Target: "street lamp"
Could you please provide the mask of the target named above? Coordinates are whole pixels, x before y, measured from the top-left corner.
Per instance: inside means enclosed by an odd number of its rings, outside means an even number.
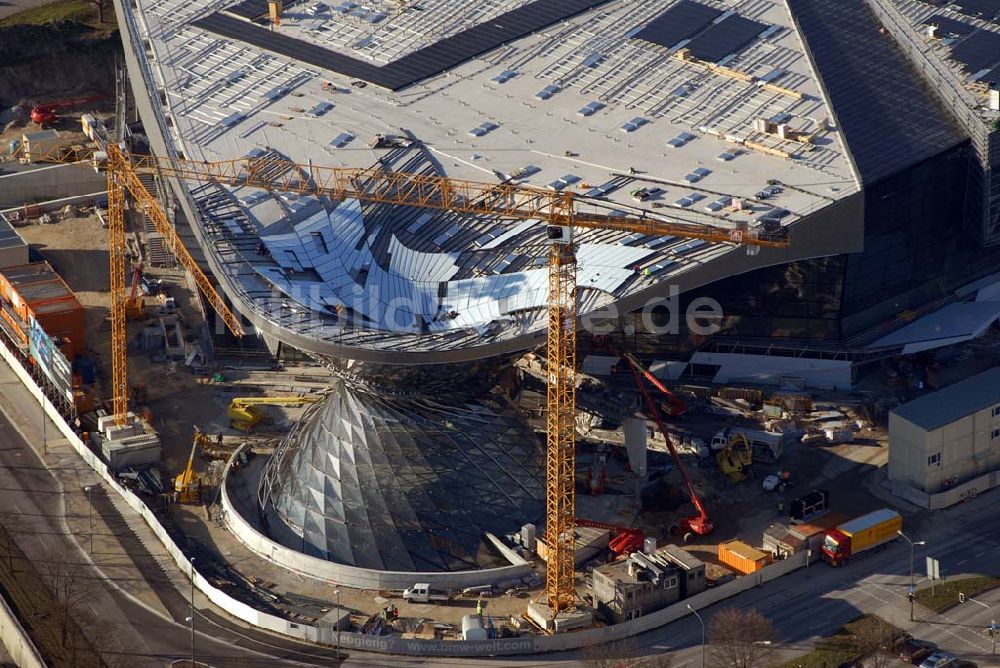
[[[337,660],[340,660],[340,628],[341,618],[340,595],[340,589],[335,590],[337,613],[335,622],[336,626],[336,656]]]
[[[190,656],[191,654],[190,664],[191,668],[195,667],[195,644],[194,621],[194,601],[195,579],[195,557],[190,557],[190,578],[191,582],[190,595]]]
[[[914,621],[914,606],[915,596],[914,573],[914,548],[918,545],[925,545],[927,541],[913,541],[900,530],[897,530],[897,534],[908,542],[910,547],[910,584],[909,588],[910,614],[910,621]]]
[[[689,604],[685,605],[697,618],[701,626],[702,634],[702,640],[701,644],[702,648],[702,657],[701,664],[702,668],[706,667],[705,666],[705,653],[706,649],[705,640],[705,627],[704,622],[700,614]]]
[[[93,506],[91,500],[91,494],[92,486],[88,485],[83,488],[86,494],[89,508],[89,552],[92,558],[93,554],[93,536],[94,532],[93,517]]]

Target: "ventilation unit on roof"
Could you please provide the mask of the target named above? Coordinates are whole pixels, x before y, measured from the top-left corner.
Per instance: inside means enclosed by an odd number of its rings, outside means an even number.
[[[991,110],[996,111],[1000,110],[1000,90],[994,88],[990,88],[988,95],[988,108]]]

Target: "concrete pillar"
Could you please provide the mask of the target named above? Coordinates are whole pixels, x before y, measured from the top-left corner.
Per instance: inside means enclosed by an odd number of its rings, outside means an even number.
[[[631,470],[639,477],[640,481],[644,482],[648,473],[647,466],[647,433],[646,420],[635,416],[626,418],[623,422],[623,428],[626,451]]]

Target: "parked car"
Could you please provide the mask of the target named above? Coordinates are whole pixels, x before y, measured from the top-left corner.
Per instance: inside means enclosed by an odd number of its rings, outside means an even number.
[[[957,657],[949,653],[941,651],[937,651],[926,657],[919,665],[922,668],[951,668],[957,664]]]
[[[932,653],[937,649],[936,645],[930,642],[912,638],[908,638],[903,642],[899,644],[893,649],[901,661],[912,664],[919,664]]]

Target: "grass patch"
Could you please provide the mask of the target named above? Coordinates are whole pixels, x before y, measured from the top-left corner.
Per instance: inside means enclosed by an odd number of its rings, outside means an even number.
[[[986,576],[975,576],[967,578],[963,578],[936,584],[932,595],[930,586],[916,591],[916,602],[925,607],[937,613],[943,612],[959,604],[958,593],[963,593],[968,597],[973,597],[983,592],[1000,587],[1000,577]]]
[[[875,615],[864,615],[849,622],[842,627],[832,636],[818,641],[814,650],[804,655],[781,664],[780,668],[828,668],[855,661],[864,657],[870,651],[858,641],[858,637],[872,636],[871,628],[886,623]],[[895,632],[899,632],[894,627],[890,627]]]
[[[114,27],[115,16],[113,7],[109,1],[104,12],[104,18],[111,23],[100,24],[97,20],[98,13],[95,5],[87,0],[57,0],[47,4],[22,10],[0,20],[0,28],[22,25],[42,25],[67,21],[71,21],[90,26],[97,29],[108,29]]]

